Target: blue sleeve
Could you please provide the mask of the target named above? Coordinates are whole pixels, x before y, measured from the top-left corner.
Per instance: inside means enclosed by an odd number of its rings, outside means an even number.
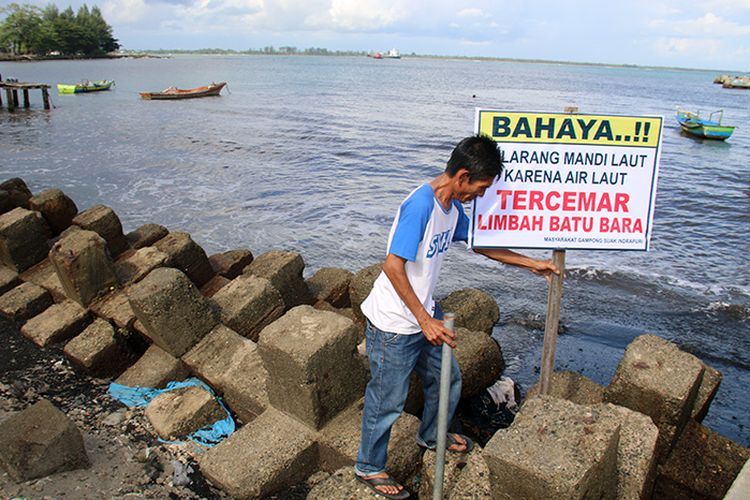
[[[421,189],[414,193],[403,202],[399,210],[398,219],[388,252],[410,261],[416,261],[417,252],[434,207],[433,195],[430,187],[429,196],[424,195],[425,191]]]
[[[461,241],[468,242],[468,235],[470,222],[464,211],[463,207],[459,201],[455,200],[453,202],[454,206],[458,211],[458,217],[452,241]]]

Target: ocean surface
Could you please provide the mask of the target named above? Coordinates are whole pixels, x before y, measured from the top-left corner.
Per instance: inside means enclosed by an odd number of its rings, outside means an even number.
[[[581,113],[665,116],[653,234],[650,252],[568,251],[561,319],[565,331],[558,340],[556,368],[577,371],[607,386],[629,341],[646,331],[669,339],[723,373],[723,383],[704,423],[723,435],[750,447],[750,322],[750,265],[748,235],[750,228],[750,91],[724,89],[711,83],[716,72],[531,63],[425,59],[375,60],[363,57],[185,56],[172,58],[0,63],[1,76],[48,83],[73,83],[82,79],[115,79],[113,91],[82,95],[52,95],[54,110],[43,111],[39,93],[32,91],[32,110],[0,111],[0,178],[23,177],[34,193],[58,186],[76,201],[80,211],[99,202],[114,208],[127,232],[152,221],[190,234],[209,254],[246,246],[256,255],[272,249],[294,249],[304,254],[306,277],[323,267],[341,267],[356,271],[384,258],[386,237],[398,204],[415,187],[440,173],[455,142],[473,132],[475,107],[522,111],[561,112],[565,106],[577,106]],[[501,342],[509,375],[527,389],[539,376],[547,282],[525,271],[496,264],[457,246],[448,255],[437,291],[438,298],[463,287],[477,287],[495,296],[502,314],[493,334]],[[682,135],[673,115],[676,105],[703,112],[724,109],[724,123],[739,125],[727,143],[696,140]],[[212,81],[228,81],[228,90],[221,97],[172,102],[140,100],[137,92],[204,85]],[[549,257],[550,251],[527,251],[535,257]]]

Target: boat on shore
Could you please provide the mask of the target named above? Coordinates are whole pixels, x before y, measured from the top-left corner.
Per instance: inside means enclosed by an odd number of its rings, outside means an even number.
[[[701,118],[699,114],[677,108],[677,120],[683,131],[692,136],[701,138],[719,140],[726,140],[731,136],[735,128],[734,126],[721,125],[724,110],[718,110],[711,113],[708,120]]]
[[[220,95],[221,90],[227,85],[225,81],[220,83],[212,83],[206,86],[189,89],[180,89],[176,87],[170,87],[160,92],[139,92],[140,96],[144,99],[151,100],[170,100],[194,98],[216,96]]]
[[[57,84],[58,93],[63,94],[82,93],[100,91],[109,90],[114,85],[114,81],[108,80],[104,80],[92,81],[84,80],[76,84]]]

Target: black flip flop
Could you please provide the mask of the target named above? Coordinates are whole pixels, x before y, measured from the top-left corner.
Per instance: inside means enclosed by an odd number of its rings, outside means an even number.
[[[410,497],[410,493],[403,488],[398,494],[392,494],[386,493],[377,489],[378,486],[401,486],[398,482],[393,479],[390,475],[386,477],[374,477],[366,478],[355,473],[355,478],[369,487],[377,494],[389,499],[396,500],[402,500]]]

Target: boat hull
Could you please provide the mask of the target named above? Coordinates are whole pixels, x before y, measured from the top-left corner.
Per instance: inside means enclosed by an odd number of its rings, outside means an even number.
[[[109,81],[103,80],[101,81],[93,82],[89,84],[57,84],[58,93],[63,94],[83,93],[100,91],[109,90],[114,83],[114,81]]]
[[[682,130],[689,135],[700,138],[715,140],[725,140],[729,138],[734,131],[735,127],[722,125],[718,122],[701,119],[698,115],[687,111],[680,110],[677,114],[677,120]]]
[[[162,92],[141,92],[139,93],[142,98],[148,100],[174,100],[207,97],[220,95],[221,90],[225,87],[226,83],[222,82],[223,83],[209,85],[209,86],[192,89],[175,89]]]

